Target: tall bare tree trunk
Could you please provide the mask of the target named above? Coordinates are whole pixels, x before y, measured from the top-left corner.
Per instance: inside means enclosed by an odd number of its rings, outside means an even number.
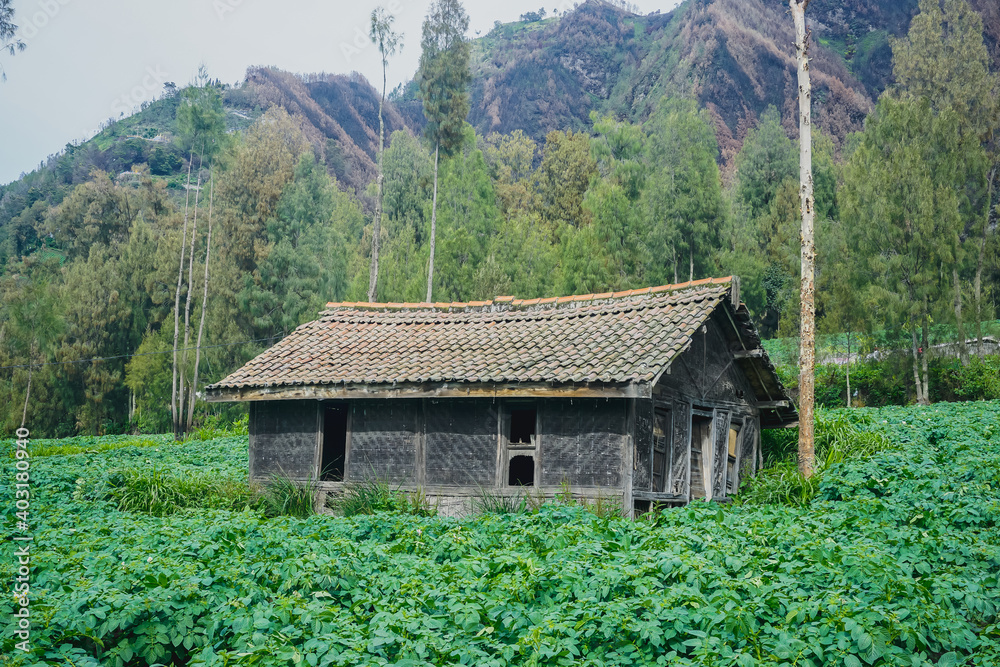
[[[673,260],[672,262],[673,266],[673,283],[676,284],[678,283],[678,261],[676,249],[675,245],[671,243],[671,252]]]
[[[852,407],[852,403],[850,381],[851,348],[851,332],[850,329],[847,333],[847,351],[846,374],[847,404],[848,408]]]
[[[966,367],[969,363],[969,357],[967,343],[962,314],[962,308],[961,285],[959,278],[957,266],[953,266],[952,275],[955,292],[955,302],[954,306],[957,328],[959,339],[959,351],[961,363]]]
[[[439,143],[435,147],[434,179],[432,205],[432,211],[429,264],[426,301],[428,303],[432,302],[432,287],[434,271],[435,242],[436,238],[436,211],[438,187]]]
[[[989,220],[992,206],[993,192],[997,169],[995,165],[989,175],[988,193],[982,238],[980,239],[974,283],[974,296],[976,320],[975,320],[977,344],[977,353],[980,359],[984,359],[985,353],[983,345],[982,324],[983,315],[982,310],[982,276],[985,260],[985,253],[989,228]]]
[[[923,385],[922,389],[923,399],[923,404],[928,405],[931,403],[929,395],[929,370],[928,366],[929,348],[929,328],[928,313],[927,309],[928,305],[926,295],[924,301],[924,310],[921,329],[922,333],[922,352],[921,361],[922,365]]]
[[[801,232],[800,353],[800,366],[799,389],[800,393],[799,420],[798,465],[800,474],[807,478],[812,476],[814,469],[814,401],[815,333],[815,285],[814,274],[815,258],[813,181],[811,165],[811,87],[809,71],[808,46],[809,35],[805,24],[805,11],[809,0],[788,0],[795,25],[798,80],[800,164],[800,195],[802,219]]]
[[[193,263],[197,234],[197,220],[200,195],[202,163],[200,159],[197,183],[196,198],[193,217],[191,241],[189,255],[188,281],[184,317],[184,345],[181,358],[179,392],[179,421],[183,419],[185,402],[184,381],[187,365],[188,350],[190,346],[190,317],[192,298],[194,288],[193,275]],[[192,386],[187,390],[193,394],[195,388]],[[187,422],[185,421],[184,433],[188,430]]]
[[[924,404],[923,389],[923,385],[921,381],[919,365],[920,363],[920,354],[918,350],[918,340],[916,326],[911,317],[910,325],[911,331],[911,338],[913,361],[913,373],[916,391],[917,404]]]
[[[689,282],[693,280],[693,246],[689,245]]]
[[[383,189],[384,177],[383,164],[384,142],[384,128],[383,109],[386,85],[386,69],[384,64],[383,69],[383,87],[379,105],[379,136],[378,169],[376,181],[377,187],[377,196],[373,228],[372,251],[368,297],[369,302],[375,302],[377,293],[378,268],[380,241],[380,227],[383,203]]]
[[[209,279],[209,265],[212,234],[212,219],[214,192],[214,172],[210,172],[210,207],[209,211],[204,273],[203,298],[195,354],[195,360],[191,393],[187,419],[187,431],[191,430],[193,423],[193,415],[195,406],[196,392],[198,384],[202,340],[205,321]]]
[[[29,349],[28,380],[26,390],[25,400],[22,415],[21,428],[25,428],[26,422],[26,415],[28,407],[33,373],[33,367],[32,360],[35,355],[33,354],[37,347],[37,338],[32,341],[32,345]]]
[[[189,155],[189,167],[187,176],[185,209],[177,285],[175,294],[173,355],[172,372],[172,387],[171,408],[172,424],[175,441],[180,439],[180,407],[178,403],[178,361],[177,357],[179,337],[180,296],[183,279],[183,270],[187,237],[188,208],[190,191],[190,178],[193,161],[193,149]]]

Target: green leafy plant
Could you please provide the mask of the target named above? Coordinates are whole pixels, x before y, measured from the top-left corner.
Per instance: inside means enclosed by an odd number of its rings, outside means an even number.
[[[871,418],[864,412],[818,410],[816,416],[815,445],[817,467],[813,478],[805,479],[798,472],[796,455],[798,439],[798,429],[765,430],[761,445],[766,452],[765,467],[743,484],[737,497],[737,502],[748,504],[808,505],[816,495],[825,471],[834,465],[848,461],[865,460],[892,447],[890,440],[882,433],[871,428]]]
[[[994,666],[999,655],[1000,541],[1000,401],[822,412],[826,452],[842,452],[842,460],[825,465],[814,500],[807,504],[711,504],[659,509],[642,521],[599,515],[578,503],[547,502],[536,511],[484,513],[459,519],[391,511],[350,516],[269,517],[262,511],[197,507],[152,516],[144,511],[123,511],[106,495],[158,469],[140,497],[149,499],[154,482],[168,500],[176,478],[216,475],[245,480],[248,444],[242,436],[186,442],[167,447],[96,449],[115,440],[101,437],[87,443],[97,452],[47,456],[32,461],[32,563],[32,612],[46,621],[33,626],[30,652],[16,651],[10,627],[0,640],[0,650],[13,667],[41,664],[103,665],[167,664],[200,666],[410,664],[433,665],[699,665],[862,665],[870,667]],[[10,619],[18,602],[10,595],[0,597],[0,617]],[[15,580],[17,560],[0,560],[0,579]],[[14,505],[0,505],[4,525],[15,525]],[[0,477],[0,492],[13,495],[12,479]],[[863,441],[866,433],[880,434],[884,441]],[[5,456],[12,442],[0,443]]]

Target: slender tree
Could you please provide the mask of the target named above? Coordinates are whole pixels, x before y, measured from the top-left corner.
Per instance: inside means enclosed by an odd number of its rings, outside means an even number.
[[[187,430],[192,429],[197,385],[198,384],[201,350],[206,314],[206,310],[209,285],[209,265],[212,236],[212,220],[214,193],[214,174],[210,167],[210,197],[206,246],[204,265],[203,290],[200,319],[195,352],[195,359],[187,420]]]
[[[194,212],[192,220],[191,241],[188,256],[189,263],[184,316],[184,341],[181,356],[180,371],[181,381],[179,385],[179,419],[183,417],[184,407],[186,400],[184,378],[188,368],[187,362],[191,331],[190,322],[191,308],[194,285],[193,281],[194,261],[197,237],[198,209],[202,180],[201,172],[203,167],[200,161],[198,173]],[[196,387],[192,384],[187,387],[193,398]],[[190,427],[190,423],[185,422],[185,433]]]
[[[377,294],[378,270],[383,199],[384,170],[383,165],[384,141],[384,119],[383,112],[386,90],[388,58],[396,53],[402,39],[402,34],[392,31],[392,25],[396,18],[383,7],[377,7],[372,11],[369,37],[379,49],[381,55],[383,70],[383,85],[379,105],[379,139],[376,182],[377,188],[376,206],[373,227],[372,250],[368,294],[368,302],[374,302]]]
[[[193,150],[189,154],[183,227],[180,248],[180,254],[177,284],[175,292],[173,349],[172,364],[172,379],[171,410],[172,426],[175,440],[179,440],[181,435],[180,428],[180,418],[181,410],[178,399],[178,355],[180,324],[180,299],[183,282],[183,273],[186,248],[190,191],[190,179],[193,160]]]
[[[217,89],[211,85],[206,69],[201,65],[196,80],[196,84],[184,90],[177,111],[178,140],[189,149],[188,192],[186,196],[184,230],[182,236],[180,265],[175,300],[173,367],[174,377],[171,410],[176,440],[185,429],[184,411],[185,401],[185,374],[187,370],[187,350],[191,336],[190,318],[193,290],[194,256],[197,238],[197,217],[201,186],[201,165],[206,157],[210,157],[218,150],[225,128],[221,97]],[[187,239],[188,207],[190,192],[190,176],[193,152],[197,147],[200,151],[198,175],[188,265],[184,321],[184,345],[178,367],[178,351],[180,320],[180,295],[184,287],[184,263]],[[191,386],[187,389],[193,392],[195,387]]]
[[[465,37],[469,24],[469,18],[460,0],[437,0],[431,7],[422,27],[422,51],[418,76],[425,117],[428,121],[425,132],[435,152],[430,241],[426,301],[431,302],[434,273],[439,160],[442,153],[447,157],[462,145],[464,121],[469,111],[467,86],[471,78],[469,67],[469,44]]]
[[[815,278],[814,207],[812,165],[811,113],[811,88],[809,72],[808,44],[809,34],[806,28],[805,13],[809,0],[788,0],[795,27],[798,80],[800,164],[800,197],[802,218],[801,239],[800,333],[799,422],[798,465],[800,474],[808,478],[813,474],[814,464],[814,377],[815,355]]]

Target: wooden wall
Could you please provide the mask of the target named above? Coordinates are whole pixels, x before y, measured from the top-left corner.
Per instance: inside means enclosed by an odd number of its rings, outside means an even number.
[[[249,423],[250,442],[249,457],[250,478],[264,481],[276,474],[282,474],[295,479],[306,479],[314,475],[317,449],[319,424],[315,401],[250,402]]]

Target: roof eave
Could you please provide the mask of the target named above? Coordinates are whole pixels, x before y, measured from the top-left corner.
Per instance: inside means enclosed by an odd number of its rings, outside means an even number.
[[[652,386],[648,381],[630,382],[554,383],[530,383],[452,382],[430,383],[340,384],[255,386],[207,388],[205,393],[207,402],[245,402],[279,400],[323,400],[413,398],[581,398],[651,398]]]

